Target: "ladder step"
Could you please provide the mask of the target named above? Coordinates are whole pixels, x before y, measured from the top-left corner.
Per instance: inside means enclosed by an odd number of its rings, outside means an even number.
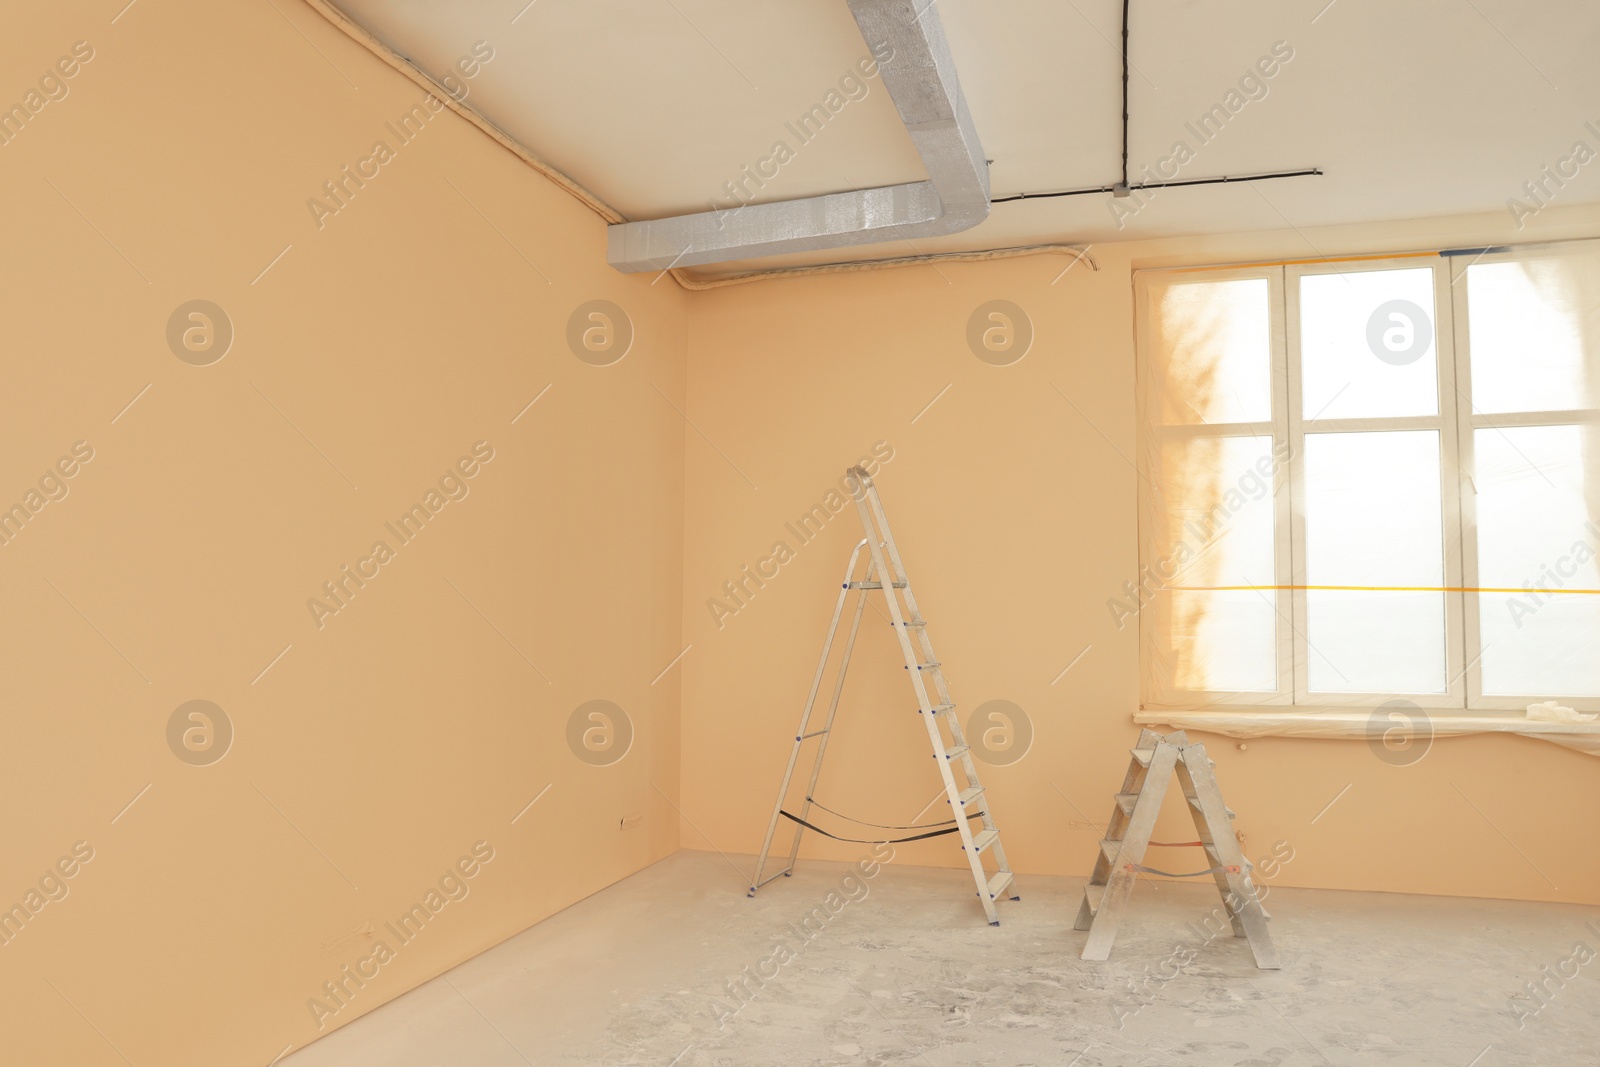
[[[906,620],[900,624],[903,628],[910,629],[925,629],[927,625],[926,621],[922,620]]]
[[[880,582],[869,582],[863,581],[845,583],[845,587],[849,589],[879,590],[885,586]],[[898,589],[902,589],[907,588],[908,582],[893,582],[892,587]]]
[[[1156,751],[1156,748],[1136,749],[1130,750],[1134,759],[1141,767],[1148,768],[1152,759]]]
[[[1223,861],[1214,844],[1205,843],[1201,846],[1203,852],[1214,866],[1223,866]],[[1244,859],[1241,870],[1246,873],[1253,869],[1253,864],[1248,859]]]
[[[1197,796],[1187,796],[1188,804],[1197,811],[1202,810],[1201,802]],[[1237,817],[1236,813],[1230,809],[1224,808],[1228,818],[1233,819]]]
[[[1123,843],[1121,840],[1113,840],[1105,839],[1100,841],[1100,847],[1103,855],[1108,863],[1114,863],[1117,857]]]
[[[980,785],[973,785],[962,791],[959,795],[959,803],[963,808],[974,800],[983,795],[985,788]]]
[[[942,664],[940,661],[932,661],[924,663],[917,664],[915,668],[919,671],[941,668]]]
[[[1000,895],[1007,887],[1011,886],[1014,880],[1011,871],[1000,871],[988,880],[986,891],[991,900],[998,899]]]
[[[1092,917],[1098,912],[1107,886],[1099,885],[1086,885],[1084,889],[1085,901]]]
[[[959,744],[944,750],[944,757],[948,760],[961,756],[969,751],[969,746],[966,744]]]
[[[955,708],[954,703],[943,703],[934,706],[931,710],[936,714],[947,714],[953,712]]]
[[[999,836],[999,829],[986,829],[973,838],[973,851],[980,854],[996,842]]]
[[[1136,793],[1120,793],[1115,795],[1115,801],[1123,814],[1131,816],[1132,812],[1140,794]]]
[[[828,729],[823,729],[797,736],[795,740],[801,741],[830,733]]]

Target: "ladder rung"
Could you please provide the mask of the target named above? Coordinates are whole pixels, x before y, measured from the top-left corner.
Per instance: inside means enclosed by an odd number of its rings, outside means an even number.
[[[1100,841],[1100,847],[1103,855],[1108,863],[1114,863],[1117,857],[1123,843],[1121,840],[1113,840],[1105,839]]]
[[[969,746],[965,744],[959,744],[944,750],[944,757],[948,760],[958,757],[968,752]]]
[[[954,703],[942,703],[932,707],[932,712],[936,714],[947,714],[953,712],[955,707]]]
[[[801,741],[829,733],[828,728],[823,729],[800,735],[796,737],[797,742]]]
[[[961,806],[964,807],[982,795],[986,789],[980,785],[969,786],[969,787],[961,792],[958,799]]]
[[[1202,849],[1213,865],[1218,866],[1224,865],[1221,857],[1213,843],[1202,843]],[[1247,872],[1253,869],[1253,865],[1248,859],[1244,859],[1241,868],[1241,873]]]
[[[1013,874],[1009,871],[1000,871],[988,880],[986,890],[990,899],[998,899],[1000,893],[1013,883]]]
[[[999,833],[998,829],[986,829],[973,838],[973,849],[975,853],[981,853],[998,841]]]
[[[923,620],[905,620],[900,624],[903,628],[910,629],[922,629],[926,627],[927,623]]]
[[[1104,896],[1106,887],[1102,885],[1088,885],[1084,886],[1085,901],[1088,906],[1091,916],[1097,914]]]
[[[932,661],[927,663],[915,664],[916,668],[918,671],[941,668],[942,664],[940,661]]]
[[[1196,796],[1187,796],[1188,804],[1197,811],[1202,811],[1200,799]],[[1237,817],[1236,813],[1230,809],[1224,808],[1228,818],[1233,820]]]
[[[845,587],[849,589],[879,590],[883,588],[882,582],[871,582],[863,581],[845,583]],[[902,589],[906,588],[908,583],[904,582],[892,582],[892,587],[896,589]]]
[[[1120,793],[1115,795],[1115,801],[1118,806],[1125,815],[1131,815],[1140,794],[1136,793]]]
[[[1156,751],[1155,747],[1146,749],[1135,749],[1131,750],[1134,760],[1138,762],[1141,767],[1148,768],[1152,759]]]

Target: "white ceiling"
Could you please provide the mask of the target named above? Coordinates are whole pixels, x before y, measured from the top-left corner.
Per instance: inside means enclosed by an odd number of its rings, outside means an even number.
[[[1600,5],[1590,0],[1447,0],[1131,0],[1131,164],[1135,176],[1184,141],[1196,152],[1178,179],[1320,167],[1326,175],[1239,186],[1162,190],[1119,230],[1107,194],[998,204],[981,227],[936,241],[901,242],[707,268],[723,270],[1056,241],[1090,242],[1358,222],[1498,210],[1581,140],[1600,152]],[[483,39],[496,56],[470,84],[469,105],[632,220],[704,210],[713,198],[730,203],[722,185],[785,141],[796,154],[759,196],[776,200],[922,179],[925,175],[888,95],[877,80],[804,147],[785,125],[818,104],[867,52],[844,0],[534,0],[336,0],[343,11],[436,77]],[[1120,0],[939,0],[938,7],[991,169],[993,196],[1106,185],[1120,176]],[[1281,40],[1295,55],[1208,145],[1184,127],[1224,97]],[[1556,194],[1561,205],[1600,201],[1600,159]]]

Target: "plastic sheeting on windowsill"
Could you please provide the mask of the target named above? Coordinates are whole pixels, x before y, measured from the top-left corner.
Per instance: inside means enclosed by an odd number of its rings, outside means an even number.
[[[1587,754],[1600,756],[1600,722],[1555,722],[1530,719],[1524,714],[1485,715],[1443,710],[1410,709],[1411,724],[1399,725],[1383,715],[1384,708],[1376,711],[1320,711],[1301,709],[1278,712],[1253,709],[1246,711],[1222,710],[1144,710],[1134,714],[1135,723],[1144,726],[1169,726],[1249,739],[1274,736],[1363,740],[1382,745],[1387,740],[1416,738],[1422,740],[1490,733],[1510,733],[1552,742]]]

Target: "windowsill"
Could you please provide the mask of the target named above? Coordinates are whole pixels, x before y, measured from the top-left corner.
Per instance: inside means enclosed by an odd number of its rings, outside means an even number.
[[[1581,722],[1555,722],[1533,719],[1511,712],[1470,712],[1451,709],[1414,709],[1419,718],[1412,724],[1382,717],[1385,709],[1281,709],[1251,708],[1247,709],[1176,710],[1143,709],[1134,714],[1134,723],[1144,726],[1162,725],[1241,738],[1254,738],[1278,736],[1335,739],[1370,740],[1387,736],[1396,739],[1409,737],[1432,738],[1492,733],[1509,733],[1545,739],[1600,756],[1600,720]]]

